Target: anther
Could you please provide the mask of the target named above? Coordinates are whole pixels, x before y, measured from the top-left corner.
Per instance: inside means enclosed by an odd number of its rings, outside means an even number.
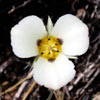
[[[48,40],[51,40],[49,37]]]
[[[54,60],[56,59],[52,58],[47,60],[50,62],[56,61]]]
[[[47,53],[50,54],[50,53],[51,52]]]
[[[55,45],[58,45],[56,42]]]
[[[41,52],[41,56],[42,55],[45,53]]]
[[[59,44],[63,45],[61,44],[63,44],[63,40],[58,38],[57,41],[58,39]]]
[[[42,40],[38,39],[40,40],[37,40],[37,45],[39,46]]]
[[[59,50],[55,51],[58,52],[59,52]]]

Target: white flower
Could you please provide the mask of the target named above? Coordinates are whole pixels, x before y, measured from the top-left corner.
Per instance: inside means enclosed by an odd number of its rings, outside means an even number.
[[[75,73],[74,64],[67,58],[74,58],[75,56],[84,54],[87,50],[89,45],[88,28],[83,22],[76,17],[70,14],[66,14],[58,19],[53,28],[53,25],[51,20],[52,19],[48,18],[48,21],[46,29],[41,19],[36,16],[29,16],[23,19],[16,25],[11,29],[11,44],[14,52],[18,57],[25,58],[31,57],[39,55],[39,57],[37,61],[33,63],[34,68],[33,69],[33,76],[35,80],[38,84],[43,85],[46,87],[56,90],[62,87],[72,80],[74,78],[76,71]]]

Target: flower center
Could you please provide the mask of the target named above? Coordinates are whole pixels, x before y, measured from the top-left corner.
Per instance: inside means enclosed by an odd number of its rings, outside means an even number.
[[[64,42],[60,39],[53,36],[46,36],[40,40],[37,41],[37,43],[39,55],[48,60],[51,61],[55,60],[61,51],[62,49],[62,42]]]

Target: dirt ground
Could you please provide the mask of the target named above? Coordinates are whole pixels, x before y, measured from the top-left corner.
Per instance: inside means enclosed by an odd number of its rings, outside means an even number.
[[[100,0],[0,0],[0,92],[7,90],[7,89],[15,84],[25,77],[26,77],[29,71],[34,58],[25,59],[21,59],[15,56],[13,52],[12,51],[10,40],[10,31],[12,27],[16,24],[23,18],[29,15],[36,15],[43,19],[44,23],[46,24],[48,16],[49,14],[54,24],[58,18],[63,15],[69,13],[77,16],[85,23],[86,23],[89,28],[90,45],[88,51],[83,55],[72,61],[75,63],[77,73],[75,77],[68,85],[64,87],[65,91],[63,94],[63,89],[62,89],[56,92],[57,95],[62,95],[64,94],[64,99],[62,100],[100,100]],[[18,98],[16,95],[18,92],[18,90],[22,84],[17,87],[12,91],[4,94],[5,95],[0,96],[0,100],[22,100],[22,99],[27,91],[31,85],[33,81],[32,77],[31,79],[27,80],[26,86],[23,89],[21,94],[19,94]],[[35,85],[31,92],[28,96],[26,100],[47,100],[48,97],[50,93],[50,90],[44,87],[40,87],[39,85]],[[53,95],[51,99],[52,100],[56,100],[55,96]]]

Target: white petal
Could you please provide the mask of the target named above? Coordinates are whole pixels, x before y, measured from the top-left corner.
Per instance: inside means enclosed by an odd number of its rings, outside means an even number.
[[[41,57],[38,59],[39,60],[32,65],[34,65],[33,72],[33,76],[35,80],[38,84],[42,85],[48,88],[56,90],[59,89],[65,85],[69,82],[74,78],[76,72],[75,72],[74,68],[74,64],[70,61],[69,61],[67,57],[61,54],[60,54],[57,59],[53,62],[49,62],[49,61]]]
[[[52,31],[51,35],[55,36],[62,39],[63,41],[63,51],[66,55],[77,56],[75,55],[80,55],[86,52],[88,48],[89,45],[88,28],[82,21],[75,16],[68,14],[66,15],[65,15],[59,18],[56,23]]]
[[[37,45],[36,43],[38,39],[39,39],[45,36],[46,34],[46,30],[44,25],[41,19],[35,16],[29,16],[23,19],[16,25],[11,29],[11,44],[14,52],[17,56],[22,58],[26,58],[30,57],[35,56],[38,54]]]

